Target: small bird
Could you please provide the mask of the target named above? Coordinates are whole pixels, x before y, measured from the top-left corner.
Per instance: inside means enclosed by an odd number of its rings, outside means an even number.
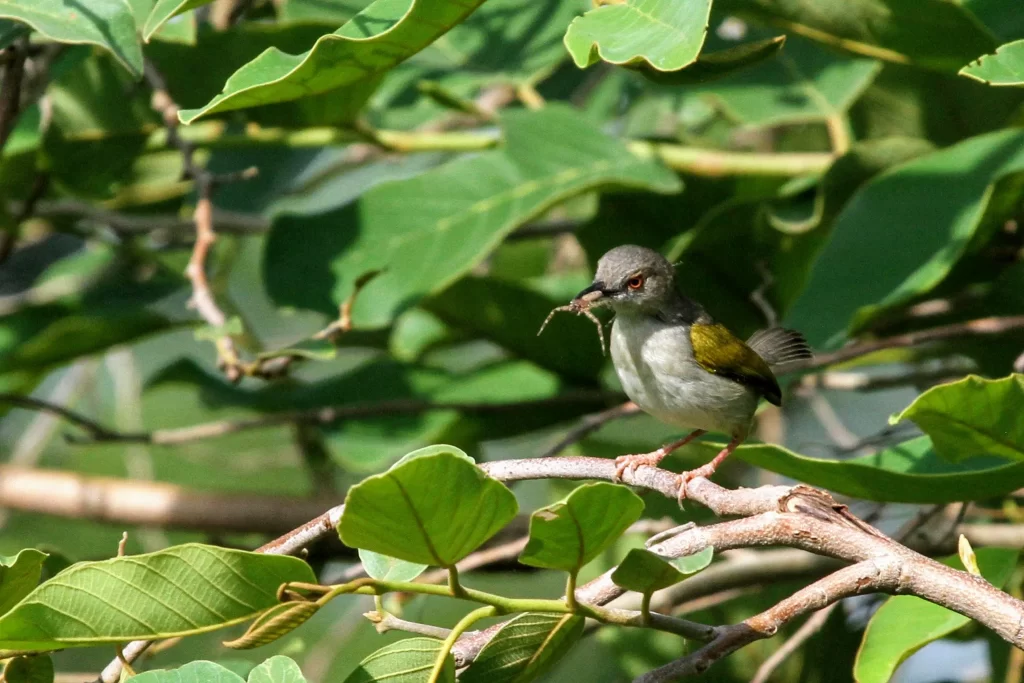
[[[613,362],[625,393],[639,408],[670,425],[694,430],[689,435],[649,453],[619,456],[615,475],[620,478],[628,468],[632,474],[641,465],[657,466],[667,455],[708,431],[725,433],[732,440],[710,463],[680,475],[680,500],[685,499],[687,482],[696,477],[710,477],[719,465],[747,438],[759,400],[763,397],[775,405],[781,405],[781,391],[771,367],[811,357],[812,353],[801,333],[777,327],[758,331],[745,344],[724,326],[715,322],[700,304],[676,291],[674,266],[658,252],[638,246],[626,245],[609,250],[599,261],[593,283],[578,294],[567,308],[580,313],[597,306],[609,306],[615,313],[610,342]]]

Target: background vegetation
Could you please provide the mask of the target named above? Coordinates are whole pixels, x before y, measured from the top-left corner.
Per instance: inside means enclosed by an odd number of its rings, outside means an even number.
[[[361,488],[398,527],[374,527],[370,508],[349,507],[341,535],[393,582],[420,574],[365,551],[443,567],[467,555],[502,527],[463,584],[524,601],[519,633],[544,666],[486,657],[461,680],[622,681],[691,652],[694,638],[647,628],[584,628],[578,617],[550,615],[570,573],[582,583],[617,565],[651,533],[687,521],[711,523],[710,511],[645,493],[641,509],[624,488],[580,489],[585,527],[601,548],[584,567],[565,550],[524,549],[527,514],[565,497],[576,485],[552,478],[511,484],[521,515],[493,479],[479,480],[457,449],[482,462],[554,453],[608,457],[651,450],[677,434],[647,416],[630,415],[589,322],[563,314],[538,338],[543,317],[588,283],[597,257],[622,242],[650,245],[677,261],[680,286],[740,335],[778,321],[804,331],[820,355],[786,376],[786,408],[761,411],[758,444],[742,448],[714,479],[725,487],[799,481],[827,489],[886,532],[934,557],[955,553],[961,532],[977,547],[982,575],[1020,597],[1024,424],[1024,316],[1024,16],[1018,0],[559,0],[0,0],[3,81],[0,108],[0,649],[63,651],[7,661],[6,681],[76,680],[93,679],[115,653],[110,641],[218,628],[276,604],[281,582],[343,583],[362,571],[353,548],[322,538],[302,561],[212,548],[252,549],[339,504],[352,487],[423,445],[454,445],[391,472],[397,478],[423,467],[412,493],[506,513],[471,538],[421,552],[393,492]],[[748,682],[783,643],[804,644],[774,668],[774,682],[885,681],[914,650],[942,637],[897,673],[898,681],[1022,680],[1023,653],[968,619],[912,597],[851,599],[758,642],[715,664],[707,680]],[[256,681],[343,681],[368,654],[388,645],[384,669],[358,668],[362,681],[408,665],[409,650],[428,650],[427,667],[400,680],[425,681],[439,645],[393,630],[381,636],[365,618],[371,597],[340,596],[274,643],[250,652],[222,648],[246,627],[172,641],[137,670],[190,664],[178,680]],[[703,569],[704,583],[679,582],[658,609],[706,624],[740,623],[834,568],[799,550],[741,550],[669,566],[636,554],[622,585],[643,591]],[[398,592],[377,605],[407,620],[450,628],[471,609],[463,601]],[[700,442],[665,461],[676,470],[706,461],[713,449]]]

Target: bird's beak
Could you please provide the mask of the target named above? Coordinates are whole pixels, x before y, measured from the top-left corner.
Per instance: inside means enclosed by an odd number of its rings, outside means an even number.
[[[606,292],[604,282],[596,281],[588,287],[577,294],[574,298],[572,303],[585,308],[594,305],[604,297]]]

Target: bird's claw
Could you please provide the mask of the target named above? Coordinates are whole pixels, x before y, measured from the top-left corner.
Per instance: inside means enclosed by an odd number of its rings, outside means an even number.
[[[683,472],[678,475],[679,488],[677,496],[677,501],[681,507],[687,498],[686,490],[688,483],[695,478],[708,478],[714,473],[715,469],[705,465],[704,466],[691,470]]]
[[[617,457],[615,461],[616,465],[615,477],[615,481],[621,482],[624,473],[628,469],[632,478],[640,466],[647,465],[655,468],[660,462],[662,458],[659,454],[655,453],[642,454],[626,455]]]

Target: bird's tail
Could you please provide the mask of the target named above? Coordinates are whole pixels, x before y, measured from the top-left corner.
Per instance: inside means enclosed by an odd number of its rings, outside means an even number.
[[[800,332],[779,327],[774,327],[755,332],[747,341],[747,345],[759,355],[771,366],[775,366],[811,358],[813,353],[806,340]]]

